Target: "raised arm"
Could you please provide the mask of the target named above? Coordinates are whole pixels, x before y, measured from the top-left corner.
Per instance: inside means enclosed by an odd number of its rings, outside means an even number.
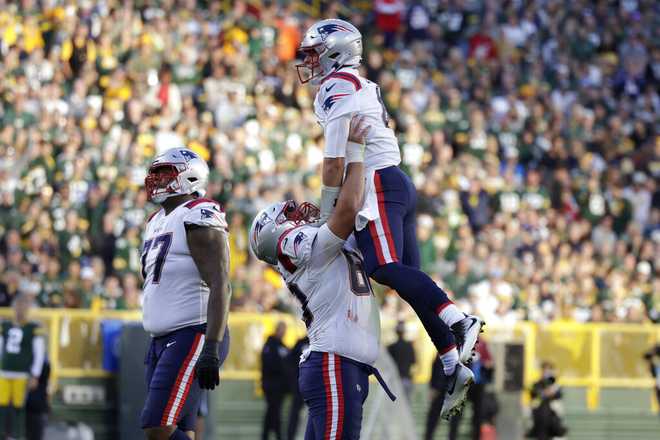
[[[350,113],[329,121],[324,131],[325,137],[325,148],[322,172],[322,181],[323,185],[321,195],[321,221],[327,221],[336,205],[342,184],[342,180],[344,172],[346,150],[350,127],[351,119]]]
[[[227,325],[231,291],[229,281],[229,251],[226,231],[216,228],[187,226],[187,240],[191,255],[200,273],[202,279],[210,289],[207,310],[207,325],[204,345],[196,366],[196,371],[201,389],[214,389],[219,383],[219,370],[220,364],[218,353],[220,343],[223,339]]]
[[[349,131],[347,134],[347,144],[345,156],[348,164],[346,178],[342,186],[335,208],[327,222],[329,228],[333,234],[340,238],[345,240],[353,231],[355,222],[355,218],[362,206],[364,193],[364,141],[368,132],[370,127],[366,125],[363,118],[356,117],[351,121]]]

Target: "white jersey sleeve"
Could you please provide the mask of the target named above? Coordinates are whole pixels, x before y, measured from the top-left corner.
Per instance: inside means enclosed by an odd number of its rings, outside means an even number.
[[[183,217],[183,222],[185,226],[192,225],[203,227],[209,227],[219,229],[224,231],[228,231],[228,225],[226,221],[225,214],[218,203],[209,199],[197,199],[194,204],[189,204],[190,207]]]

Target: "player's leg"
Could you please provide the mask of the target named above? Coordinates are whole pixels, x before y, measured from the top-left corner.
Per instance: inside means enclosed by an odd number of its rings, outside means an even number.
[[[336,368],[340,370],[336,375],[337,379],[341,378],[341,382],[337,384],[338,392],[340,396],[339,402],[341,405],[339,412],[340,417],[339,424],[342,434],[338,439],[355,440],[359,440],[361,430],[363,415],[363,405],[368,396],[369,388],[369,374],[365,368],[353,362],[342,359],[338,356],[335,356]]]
[[[202,349],[204,337],[203,333],[187,328],[172,333],[166,336],[154,339],[150,355],[150,362],[154,364],[149,379],[147,396],[141,418],[142,426],[149,440],[191,439],[184,431],[194,431],[194,425],[182,430],[178,429],[178,424],[182,417],[185,408],[190,409],[186,404],[192,400],[198,400],[200,392],[199,387],[194,379],[194,366]]]
[[[414,215],[416,200],[416,192],[409,178],[397,167],[392,167],[376,171],[374,175],[374,184],[376,191],[376,200],[371,203],[377,203],[379,218],[369,222],[365,228],[355,234],[358,245],[363,255],[366,273],[379,282],[393,288],[409,303],[435,309],[449,302],[446,293],[427,275],[419,270],[419,252],[417,248]],[[408,288],[406,282],[411,279],[415,279],[414,288]]]
[[[446,293],[442,291],[443,301],[435,309],[444,323],[448,325],[454,333],[461,362],[472,361],[473,351],[484,323],[480,318],[462,313],[447,297]],[[417,227],[416,216],[417,194],[416,189],[410,179],[406,179],[411,201],[408,212],[404,218],[404,244],[402,260],[403,264],[420,269],[420,254],[416,235]]]
[[[408,260],[414,259],[415,248],[411,248],[406,255],[404,243],[404,219],[410,217],[411,205],[414,209],[415,193],[410,188],[407,177],[396,167],[375,171],[374,179],[379,215],[378,219],[369,222],[365,228],[355,232],[356,241],[364,259],[366,274],[378,282],[395,290],[399,296],[411,305],[440,353],[449,352],[455,345],[453,336],[447,325],[438,316],[435,310],[449,301],[446,295],[430,277],[415,267],[403,264],[402,258],[405,254]]]
[[[299,377],[298,382],[300,392],[308,408],[308,420],[304,440],[319,440],[323,439],[325,434],[327,401],[326,390],[323,378],[324,377],[323,364],[325,353],[311,352],[305,361],[300,364],[299,369]]]
[[[4,437],[6,434],[8,425],[10,409],[11,384],[8,378],[0,376],[0,437]]]
[[[368,394],[368,374],[364,368],[353,362],[344,361],[340,356],[330,353],[323,353],[313,352],[307,360],[301,364],[299,381],[301,393],[309,409],[309,414],[305,440],[355,440],[359,439],[362,417],[362,406]]]
[[[19,439],[24,437],[25,429],[25,416],[26,410],[25,406],[27,397],[28,381],[28,377],[19,377],[11,379],[11,400],[10,404],[13,409],[13,417],[11,423],[11,437]]]
[[[416,200],[416,190],[410,179],[396,166],[375,172],[374,179],[379,215],[378,219],[370,222],[366,228],[356,233],[357,242],[364,257],[367,274],[376,281],[392,288],[414,309],[441,355],[449,350],[455,342],[449,326],[456,326],[452,328],[458,337],[458,348],[459,358],[464,362],[470,359],[483,322],[475,317],[466,317],[449,299],[444,291],[426,274],[419,269],[419,252],[416,239],[416,224],[415,220]],[[439,316],[443,324],[433,317],[434,314]]]
[[[176,440],[193,439],[197,412],[202,391],[194,375],[194,368],[204,343],[204,326],[195,326],[181,329],[154,340],[151,353],[153,368],[147,371],[148,392],[141,418],[141,424],[149,439],[162,440]],[[227,330],[219,350],[220,363],[223,363],[228,354],[230,338]]]
[[[403,238],[402,263],[407,266],[417,269],[421,269],[420,254],[417,238],[417,194],[413,184],[407,179],[406,184],[408,188],[409,200],[408,208],[403,219]]]

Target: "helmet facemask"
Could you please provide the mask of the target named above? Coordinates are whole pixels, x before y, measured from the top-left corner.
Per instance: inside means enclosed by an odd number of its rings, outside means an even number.
[[[145,187],[149,201],[156,203],[161,203],[168,198],[177,194],[181,186],[179,180],[180,170],[176,164],[166,163],[153,165],[145,178]]]
[[[302,63],[296,65],[297,72],[300,82],[304,84],[311,81],[314,83],[316,82],[312,80],[319,80],[324,74],[321,66],[319,49],[321,49],[322,45],[318,45],[301,48],[300,51],[303,59]]]
[[[317,221],[320,217],[320,211],[318,207],[313,204],[308,202],[304,202],[298,205],[293,199],[285,202],[280,213],[275,220],[276,224],[281,224],[285,222],[292,222],[296,226],[307,224]]]

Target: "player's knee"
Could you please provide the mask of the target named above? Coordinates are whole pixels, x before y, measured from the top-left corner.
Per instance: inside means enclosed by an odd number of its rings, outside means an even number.
[[[402,280],[405,267],[399,262],[394,262],[379,267],[372,273],[371,277],[380,284],[387,286],[396,290],[399,283]]]

